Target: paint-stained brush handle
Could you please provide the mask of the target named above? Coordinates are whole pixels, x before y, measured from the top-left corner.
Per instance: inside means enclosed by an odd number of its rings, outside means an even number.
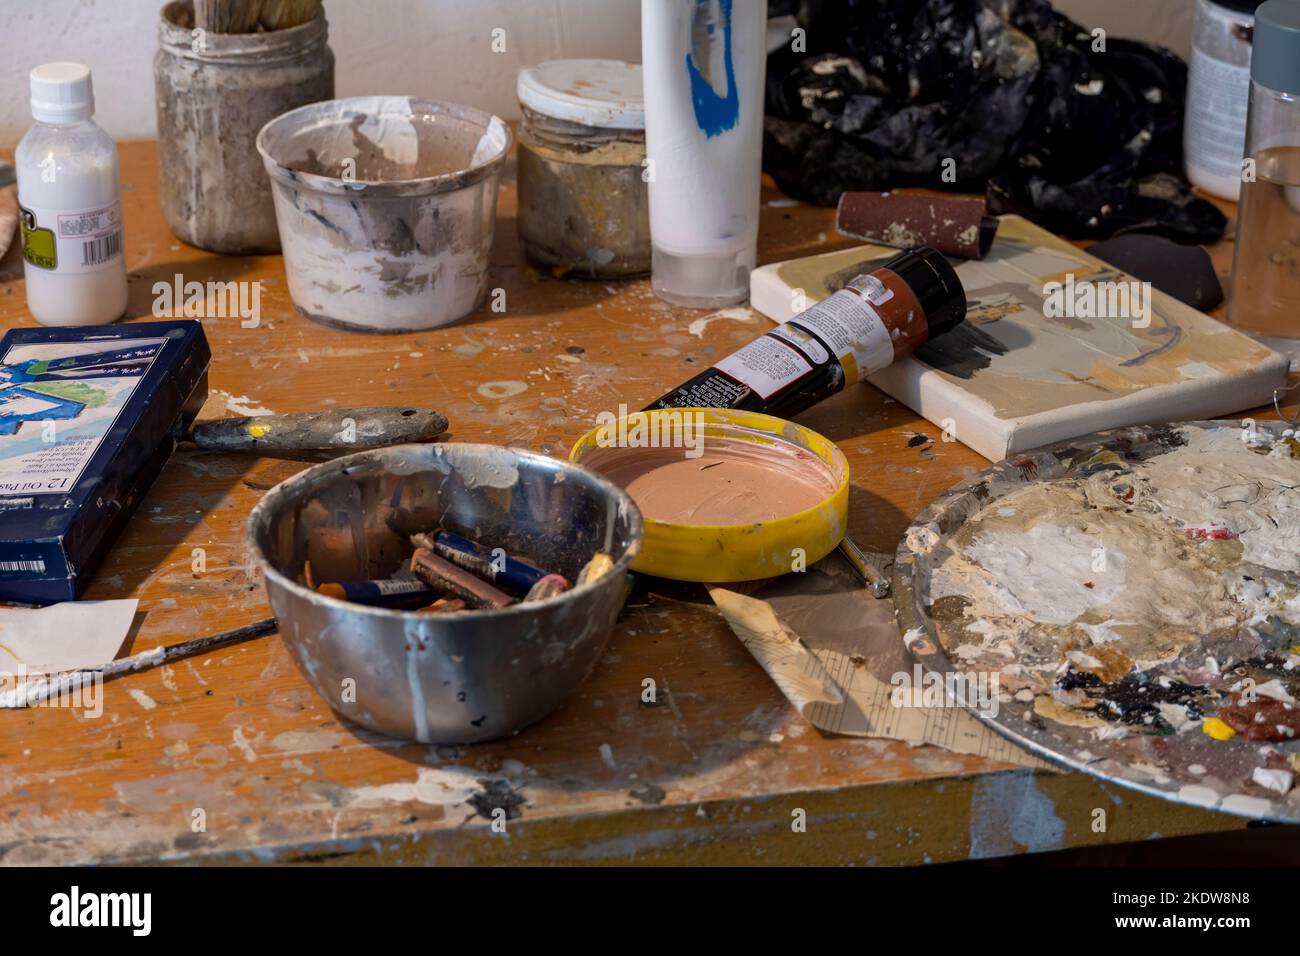
[[[178,644],[161,646],[98,666],[29,680],[13,689],[0,693],[0,709],[17,709],[39,705],[49,700],[65,698],[82,687],[97,680],[105,681],[127,674],[148,669],[257,638],[273,632],[278,628],[277,620],[271,618],[218,634],[189,640]]]
[[[253,452],[266,455],[321,451],[343,454],[405,443],[431,441],[447,430],[448,420],[441,413],[428,409],[393,406],[331,410],[315,412],[210,420],[196,423],[184,439],[205,450],[236,452]]]

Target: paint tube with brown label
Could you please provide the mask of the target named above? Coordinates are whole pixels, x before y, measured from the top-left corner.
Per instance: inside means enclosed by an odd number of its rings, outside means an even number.
[[[757,339],[654,402],[645,410],[681,407],[733,408],[790,418],[843,389],[848,383],[861,381],[963,322],[966,311],[965,289],[945,257],[933,249],[925,247],[901,253],[874,270],[854,278],[845,287]]]

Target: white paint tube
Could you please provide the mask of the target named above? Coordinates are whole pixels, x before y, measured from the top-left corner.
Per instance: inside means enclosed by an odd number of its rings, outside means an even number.
[[[742,302],[748,297],[749,272],[755,265],[759,207],[765,59],[766,5],[758,0],[642,0],[642,48],[652,252],[652,284],[656,295],[674,304],[714,308]]]

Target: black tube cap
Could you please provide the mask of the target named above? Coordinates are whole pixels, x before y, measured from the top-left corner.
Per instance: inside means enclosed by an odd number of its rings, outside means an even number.
[[[930,338],[946,333],[962,323],[966,317],[967,301],[964,286],[946,257],[931,247],[924,246],[903,252],[884,263],[883,267],[895,272],[911,287],[926,315]]]

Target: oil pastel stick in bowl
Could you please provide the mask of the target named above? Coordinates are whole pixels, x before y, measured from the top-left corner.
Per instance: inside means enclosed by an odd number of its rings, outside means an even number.
[[[430,588],[425,582],[417,578],[405,579],[387,579],[320,583],[316,588],[318,593],[339,599],[372,606],[397,607],[406,606],[419,607],[427,604],[440,597],[440,592]]]
[[[471,607],[482,609],[502,608],[516,602],[514,598],[467,570],[424,548],[417,548],[412,556],[410,570],[433,588],[465,600]]]

